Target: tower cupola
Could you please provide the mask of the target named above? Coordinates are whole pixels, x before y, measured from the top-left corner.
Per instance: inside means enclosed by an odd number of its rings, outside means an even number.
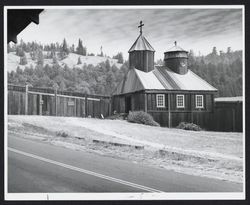
[[[142,26],[144,26],[144,25],[141,20],[140,23],[141,24],[137,27],[140,28],[140,34],[128,52],[129,54],[129,68],[135,68],[142,71],[147,72],[149,72],[153,70],[154,68],[154,54],[155,50],[154,49],[142,34]]]
[[[177,42],[175,40],[174,44],[176,44],[171,48],[165,52],[164,53],[164,65],[176,73],[183,75],[187,73],[188,71],[187,63],[188,57],[188,52],[181,48],[182,47],[177,46]]]

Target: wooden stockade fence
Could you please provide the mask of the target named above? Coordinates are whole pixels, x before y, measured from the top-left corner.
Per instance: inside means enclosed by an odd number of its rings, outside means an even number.
[[[91,95],[75,92],[64,91],[60,91],[56,89],[46,88],[37,88],[29,86],[28,85],[24,86],[8,85],[8,114],[25,115],[38,115],[61,116],[90,117],[89,116],[97,118],[110,116],[111,112],[111,97],[107,96],[95,95]]]

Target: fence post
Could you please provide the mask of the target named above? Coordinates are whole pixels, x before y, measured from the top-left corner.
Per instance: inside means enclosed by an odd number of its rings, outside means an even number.
[[[74,114],[76,118],[77,115],[77,101],[75,97],[74,100],[75,107]]]
[[[25,115],[28,115],[28,86],[30,85],[26,84],[25,89]]]
[[[55,87],[55,116],[57,116],[57,87]]]
[[[53,84],[54,91],[55,97],[55,116],[57,116],[57,91],[59,87],[57,84]],[[52,110],[53,110],[53,109],[52,108]]]
[[[42,115],[42,104],[43,106],[42,96],[43,95],[39,94],[39,115]]]
[[[88,103],[87,94],[85,94],[85,117],[88,117]]]

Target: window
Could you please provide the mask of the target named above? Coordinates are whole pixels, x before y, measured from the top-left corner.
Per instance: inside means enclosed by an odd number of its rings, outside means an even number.
[[[176,107],[179,108],[184,108],[185,107],[184,100],[184,95],[176,95]]]
[[[156,97],[157,104],[157,108],[161,108],[165,107],[165,95],[163,94],[157,94]]]
[[[203,97],[203,95],[196,95],[196,108],[204,108]]]

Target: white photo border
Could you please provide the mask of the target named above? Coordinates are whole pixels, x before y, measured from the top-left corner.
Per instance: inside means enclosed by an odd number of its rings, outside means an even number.
[[[246,200],[246,175],[245,166],[246,162],[245,153],[245,6],[243,5],[181,5],[165,6],[161,5],[151,6],[102,6],[49,6],[43,5],[45,6],[4,6],[4,132],[4,196],[5,200],[20,200],[18,201],[27,200]],[[243,92],[243,192],[200,192],[184,193],[180,192],[176,193],[172,192],[160,193],[8,193],[8,147],[7,149],[8,141],[7,133],[8,127],[7,111],[8,109],[7,96],[7,35],[7,9],[242,9],[242,20],[243,36],[242,41],[243,55],[243,86],[242,84]]]

